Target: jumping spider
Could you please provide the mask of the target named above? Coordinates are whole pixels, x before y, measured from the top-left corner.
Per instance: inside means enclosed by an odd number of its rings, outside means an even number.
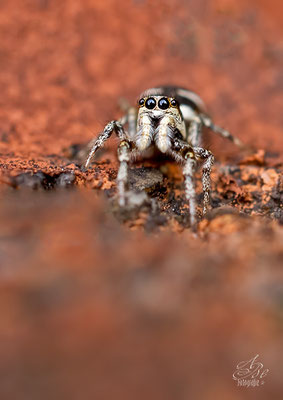
[[[120,141],[118,148],[118,159],[120,163],[117,179],[119,206],[125,206],[127,201],[128,163],[138,155],[146,155],[150,149],[154,148],[171,156],[182,165],[185,184],[185,196],[190,206],[190,223],[194,230],[196,226],[196,196],[194,184],[194,177],[197,161],[203,162],[202,171],[202,181],[204,197],[203,202],[203,214],[205,214],[209,205],[210,179],[211,170],[214,160],[214,156],[210,151],[200,147],[203,127],[209,128],[216,133],[230,140],[237,145],[242,146],[240,140],[234,137],[226,130],[214,124],[211,118],[207,115],[204,103],[196,93],[183,88],[171,86],[162,86],[144,91],[139,97],[138,106],[129,108],[125,116],[118,120],[114,120],[108,123],[95,141],[91,141],[91,148],[84,168],[88,167],[95,153],[115,131]],[[126,123],[128,129],[124,130]]]

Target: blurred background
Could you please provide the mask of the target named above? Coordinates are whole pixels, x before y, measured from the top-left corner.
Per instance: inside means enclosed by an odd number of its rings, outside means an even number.
[[[283,301],[282,276],[283,253],[282,208],[282,175],[283,27],[283,6],[281,0],[80,0],[0,0],[0,374],[0,395],[1,399],[166,399],[278,399],[283,397],[282,305]],[[230,144],[208,135],[205,141],[217,156],[213,184],[215,205],[229,204],[242,211],[249,210],[244,215],[230,210],[214,214],[202,222],[200,237],[195,238],[186,227],[181,175],[169,164],[168,175],[158,188],[160,202],[164,201],[162,216],[148,217],[145,211],[129,219],[117,214],[109,204],[114,194],[117,165],[114,139],[109,145],[109,150],[87,174],[82,174],[76,164],[74,148],[91,140],[108,121],[120,117],[119,102],[123,98],[133,104],[142,90],[161,84],[174,84],[195,90],[202,97],[215,121],[261,152],[239,162],[239,151]],[[232,376],[239,362],[250,359],[258,354],[263,366],[270,370],[260,387],[240,388]],[[70,186],[77,186],[78,190],[66,190]]]

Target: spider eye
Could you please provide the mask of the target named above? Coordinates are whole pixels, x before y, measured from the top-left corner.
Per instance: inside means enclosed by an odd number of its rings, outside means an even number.
[[[172,99],[171,102],[171,106],[176,107],[177,107],[178,103],[177,103],[176,99]]]
[[[165,98],[161,98],[158,103],[159,108],[163,110],[165,110],[169,108],[170,104],[167,98],[163,97]]]
[[[143,98],[142,97],[139,101],[139,105],[142,106],[143,106],[145,102]]]
[[[145,103],[146,108],[151,109],[153,109],[156,105],[156,103],[155,99],[150,97],[150,98],[147,99]]]

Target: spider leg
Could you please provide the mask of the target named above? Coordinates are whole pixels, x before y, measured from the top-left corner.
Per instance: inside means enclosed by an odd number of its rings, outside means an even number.
[[[103,131],[93,143],[87,159],[85,163],[85,168],[87,168],[96,151],[103,146],[106,140],[110,138],[111,134],[115,131],[120,141],[118,148],[118,159],[120,164],[117,176],[117,181],[119,204],[120,206],[124,206],[126,202],[126,191],[128,180],[128,166],[132,149],[131,142],[128,135],[122,126],[128,122],[129,114],[127,114],[118,121],[114,120],[108,123],[105,127]]]
[[[128,107],[126,115],[125,120],[128,124],[128,137],[126,140],[125,136],[120,143],[117,151],[118,155],[118,159],[120,163],[117,176],[117,180],[118,200],[119,204],[121,207],[125,206],[126,202],[127,189],[128,183],[128,165],[131,158],[131,153],[133,153],[131,142],[134,140],[136,133],[137,113],[135,107]]]
[[[120,120],[123,126],[126,122],[128,125],[128,129],[127,129],[129,137],[133,141],[136,133],[137,117],[137,111],[136,107],[132,107],[126,99],[122,98],[120,99],[119,100],[119,105],[120,109],[125,113],[125,115],[122,122],[122,119]]]
[[[118,159],[120,164],[117,176],[117,180],[118,198],[119,204],[121,207],[125,206],[126,202],[126,192],[128,181],[128,164],[130,160],[131,146],[130,141],[126,139],[125,139],[120,142],[117,153],[118,153]]]
[[[203,214],[205,214],[209,205],[210,197],[210,180],[211,170],[214,160],[213,154],[209,151],[200,147],[193,147],[186,143],[180,140],[175,140],[173,146],[174,150],[171,151],[171,154],[178,160],[182,161],[184,165],[183,168],[183,173],[185,180],[185,196],[189,203],[190,209],[190,220],[192,228],[195,229],[196,225],[196,195],[195,190],[194,177],[196,165],[197,160],[204,160],[202,171],[202,183],[204,196],[203,205]]]
[[[183,168],[183,173],[185,180],[185,196],[189,203],[190,211],[190,223],[193,230],[196,230],[196,196],[194,178],[195,171],[196,165],[196,160],[192,158],[188,158],[185,162],[185,164]]]
[[[203,215],[206,213],[210,202],[211,177],[211,171],[214,161],[214,157],[212,153],[208,150],[204,149],[200,147],[197,147],[193,148],[196,158],[200,159],[204,161],[202,169],[202,183],[204,196],[203,203]]]
[[[219,126],[214,124],[212,120],[209,116],[205,114],[201,114],[200,117],[204,126],[210,129],[214,132],[225,138],[229,139],[231,141],[236,145],[240,147],[244,147],[244,145],[241,140],[234,136],[228,131]]]
[[[188,129],[188,141],[193,147],[197,147],[200,146],[201,141],[202,129],[203,124],[201,120],[198,117],[192,120],[191,119]]]
[[[93,157],[98,149],[102,147],[107,139],[109,139],[113,131],[115,130],[120,140],[126,139],[127,137],[125,132],[123,128],[123,124],[126,122],[126,118],[122,118],[122,119],[118,121],[114,120],[110,122],[106,125],[104,129],[93,143],[90,150],[86,161],[83,168],[87,169]]]
[[[130,107],[127,111],[128,132],[129,138],[133,141],[136,135],[137,119],[137,112],[135,107]]]
[[[175,157],[177,161],[181,161],[183,165],[183,170],[185,189],[185,197],[189,204],[190,210],[190,224],[193,231],[196,231],[197,226],[196,221],[196,195],[195,188],[194,177],[196,166],[196,159],[192,147],[183,141],[175,140],[173,146],[173,150],[169,151]]]

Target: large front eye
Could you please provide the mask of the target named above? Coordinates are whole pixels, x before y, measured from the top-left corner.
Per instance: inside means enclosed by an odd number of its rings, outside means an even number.
[[[142,106],[143,106],[145,102],[143,98],[142,97],[139,101],[139,105]]]
[[[165,110],[169,108],[170,104],[168,100],[166,99],[168,98],[163,97],[165,98],[162,98],[159,100],[158,105],[160,109]]]
[[[156,102],[154,98],[148,98],[145,103],[146,108],[151,109],[152,109],[156,106]]]

